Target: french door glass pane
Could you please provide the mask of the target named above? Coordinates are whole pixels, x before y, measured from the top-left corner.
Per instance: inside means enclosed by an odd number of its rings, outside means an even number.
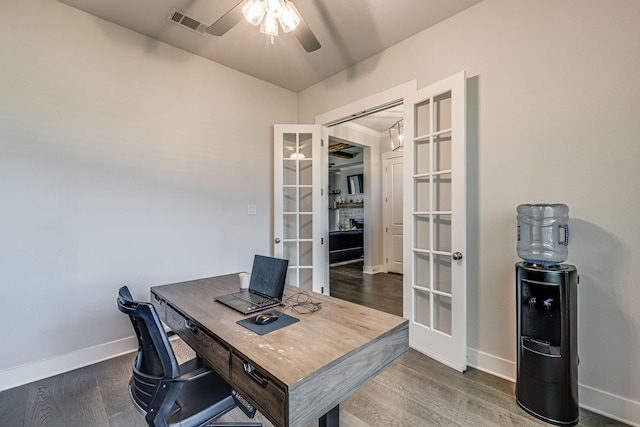
[[[313,177],[312,174],[312,159],[300,159],[299,162],[300,171],[299,174],[299,185],[307,185],[311,186]]]
[[[425,174],[430,172],[430,149],[431,145],[428,140],[426,141],[417,141],[415,144],[414,168],[415,174]]]
[[[283,214],[283,236],[285,240],[297,239],[298,235],[297,214]]]
[[[299,145],[298,152],[301,156],[298,157],[302,158],[310,159],[313,157],[312,152],[312,134],[305,133],[301,133],[299,136]]]
[[[430,221],[428,215],[421,215],[415,217],[414,229],[415,235],[414,242],[415,240],[415,249],[430,250]]]
[[[300,288],[307,289],[312,289],[312,276],[313,270],[310,268],[304,268],[299,270],[299,282],[298,284]]]
[[[296,187],[287,187],[283,189],[283,212],[288,213],[294,213],[298,211],[298,200],[297,193],[298,191]]]
[[[434,157],[435,161],[434,167],[434,171],[444,171],[451,170],[452,166],[451,159],[451,132],[448,132],[434,136]]]
[[[451,224],[451,215],[447,214],[441,215],[434,215],[433,218],[434,225],[433,229],[434,237],[433,242],[434,250],[442,252],[451,252],[451,235],[452,231]]]
[[[287,271],[287,273],[285,281],[286,284],[294,286],[298,286],[299,281],[298,280],[297,270],[290,267],[289,267]]]
[[[422,136],[427,135],[431,133],[431,126],[430,122],[431,106],[430,100],[423,101],[425,102],[420,103],[415,106],[415,136]]]
[[[312,239],[312,231],[313,233],[312,224],[312,214],[301,214],[299,217],[300,221],[299,226],[299,239]]]
[[[311,187],[300,187],[299,190],[300,197],[299,208],[298,212],[305,213],[309,213],[313,211],[313,192]]]
[[[435,129],[434,132],[436,132],[451,128],[451,90],[445,93],[434,97],[434,125]]]
[[[451,211],[451,188],[452,182],[451,177],[451,173],[446,173],[444,174],[434,176],[433,180],[434,184],[433,186],[434,196],[434,211]]]
[[[297,134],[293,133],[284,133],[283,136],[283,148],[282,159],[291,159],[296,157],[293,154],[297,152]]]
[[[420,287],[429,288],[430,284],[430,257],[428,254],[420,253],[416,253],[415,258],[415,274],[414,281],[415,285]]]
[[[431,311],[430,304],[430,293],[420,290],[415,290],[414,295],[414,305],[413,310],[414,318],[414,322],[423,325],[427,327],[431,327],[430,312]]]
[[[451,294],[452,289],[451,286],[451,257],[449,256],[438,255],[434,257],[434,263],[433,267],[434,275],[433,283],[434,283],[433,289],[444,293]]]
[[[301,241],[299,244],[299,266],[312,266],[313,262],[312,251],[312,241]]]
[[[291,160],[287,158],[287,159],[283,160],[283,185],[296,185],[297,181],[297,165],[295,160]]]
[[[298,254],[298,245],[296,240],[292,242],[284,242],[284,258],[289,260],[289,268],[297,266]]]
[[[433,295],[433,309],[434,313],[433,318],[433,329],[444,333],[450,336],[452,330],[451,326],[452,312],[452,301],[450,296]]]
[[[426,212],[430,211],[430,203],[431,181],[427,176],[422,178],[416,178],[414,181],[415,190],[414,199],[414,210],[417,212]]]

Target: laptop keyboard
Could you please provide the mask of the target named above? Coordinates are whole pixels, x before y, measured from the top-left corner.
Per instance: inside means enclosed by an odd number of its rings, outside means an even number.
[[[263,297],[259,295],[247,292],[243,292],[236,294],[237,297],[258,307],[274,303],[274,300],[267,298]]]

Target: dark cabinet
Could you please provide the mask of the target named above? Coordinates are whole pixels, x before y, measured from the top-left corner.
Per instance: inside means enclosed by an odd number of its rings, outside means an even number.
[[[359,229],[360,230],[340,231],[333,231],[329,233],[329,260],[330,264],[357,259],[363,256],[364,252],[363,245],[363,230]]]

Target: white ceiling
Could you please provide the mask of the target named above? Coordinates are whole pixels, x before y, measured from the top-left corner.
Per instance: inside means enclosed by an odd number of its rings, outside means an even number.
[[[57,0],[63,3],[124,27],[287,89],[298,92],[390,47],[480,2],[480,0],[295,0],[295,5],[322,45],[321,49],[307,54],[292,34],[281,33],[271,46],[268,37],[244,20],[221,37],[197,33],[166,19],[175,7],[188,16],[209,25],[214,22],[241,0]]]

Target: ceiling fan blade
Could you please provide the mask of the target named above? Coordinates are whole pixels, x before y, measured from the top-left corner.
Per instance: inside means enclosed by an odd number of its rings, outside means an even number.
[[[240,22],[241,22],[244,17],[242,10],[244,4],[247,0],[243,0],[207,28],[206,31],[208,33],[215,36],[221,36],[223,35]]]
[[[292,32],[304,48],[306,52],[312,52],[319,49],[321,45],[302,16],[293,3],[294,2],[289,1],[289,4],[293,7],[300,18],[300,22],[296,28]]]

